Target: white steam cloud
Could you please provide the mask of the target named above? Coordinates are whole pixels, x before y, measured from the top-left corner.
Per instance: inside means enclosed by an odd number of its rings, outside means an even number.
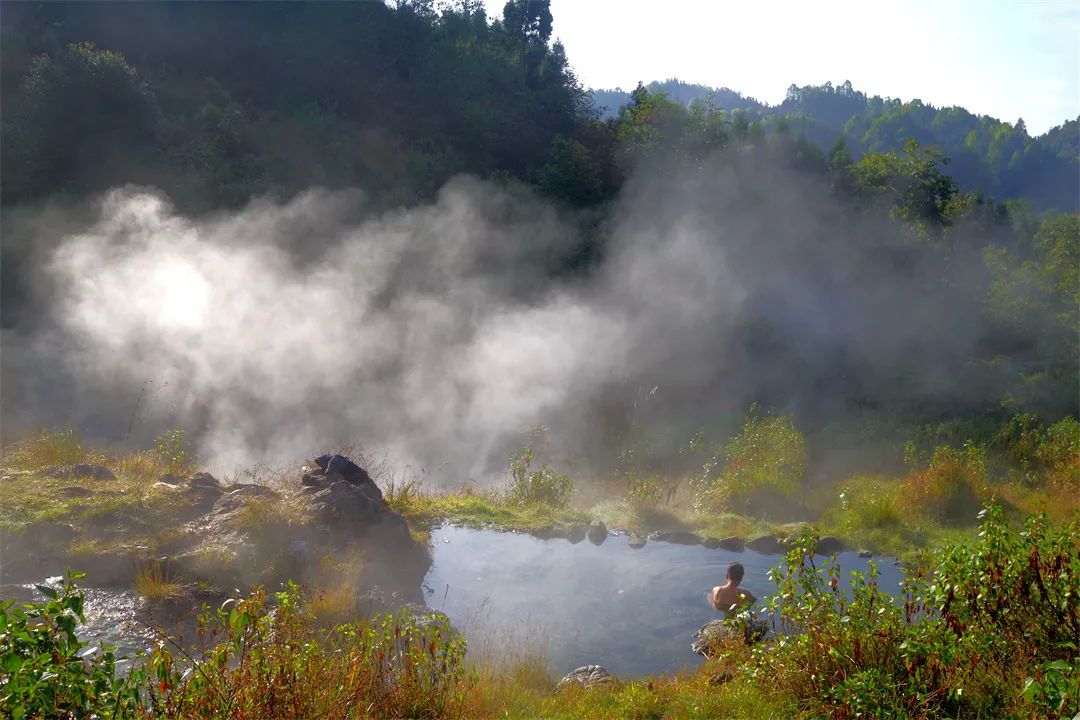
[[[737,416],[768,387],[779,405],[796,404],[794,388],[820,385],[839,348],[855,367],[892,356],[935,310],[932,297],[918,300],[886,330],[874,313],[895,303],[893,291],[868,277],[863,310],[833,296],[840,285],[860,282],[857,262],[832,253],[842,225],[823,189],[755,168],[750,182],[731,167],[680,178],[655,176],[631,182],[603,227],[565,216],[532,195],[463,177],[449,182],[431,205],[359,219],[364,199],[355,193],[308,192],[284,204],[259,201],[238,212],[186,218],[152,190],[115,189],[101,200],[96,220],[80,232],[62,232],[53,241],[42,282],[49,289],[48,318],[5,342],[6,421],[69,424],[113,440],[142,444],[167,427],[182,426],[196,439],[199,456],[224,473],[259,462],[285,463],[351,442],[451,481],[501,479],[508,453],[533,426],[548,426],[554,455],[572,469],[586,468],[615,428],[635,412],[653,425],[682,431],[726,413]],[[591,272],[553,281],[551,272],[575,252],[585,231],[606,237],[606,256]],[[787,340],[782,350],[759,352],[747,346],[746,322],[763,316]],[[965,334],[937,312],[941,335],[966,344]],[[662,390],[645,412],[632,401],[655,386]]]

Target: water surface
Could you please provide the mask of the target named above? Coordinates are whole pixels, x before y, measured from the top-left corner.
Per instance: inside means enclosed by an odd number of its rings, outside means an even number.
[[[629,549],[626,536],[611,536],[599,547],[586,541],[575,544],[563,539],[542,540],[529,535],[446,526],[432,532],[434,563],[425,580],[428,606],[445,612],[471,643],[491,645],[491,630],[511,628],[509,642],[527,642],[542,652],[554,672],[561,674],[584,664],[601,664],[614,674],[630,676],[674,671],[702,661],[688,649],[691,635],[704,623],[720,615],[707,602],[707,592],[715,585],[723,583],[728,564],[738,560],[747,570],[742,585],[762,599],[773,590],[766,571],[782,561],[782,556],[653,542],[638,550]],[[880,587],[887,592],[898,593],[901,572],[891,559],[877,559]],[[855,552],[838,556],[845,579],[849,570],[867,570],[868,560],[859,558]]]

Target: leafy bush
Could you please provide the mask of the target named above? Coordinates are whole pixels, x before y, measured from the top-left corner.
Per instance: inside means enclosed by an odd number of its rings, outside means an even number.
[[[115,650],[107,646],[92,647],[77,637],[76,625],[83,620],[84,597],[74,583],[82,574],[71,574],[61,586],[37,585],[38,590],[46,596],[43,602],[21,604],[0,601],[0,708],[14,720],[25,718],[101,717],[124,717],[134,711],[138,703],[137,673],[128,679],[117,676]]]
[[[228,601],[218,610],[200,617],[201,633],[213,644],[193,668],[184,658],[179,659],[166,647],[161,647],[148,657],[148,709],[158,718],[303,718],[320,717],[431,718],[457,715],[472,681],[465,669],[465,643],[443,616],[416,616],[408,612],[378,617],[371,621],[319,630],[298,589],[291,585],[276,595],[273,606],[261,590],[237,601]]]
[[[695,480],[696,506],[704,510],[729,510],[745,512],[762,512],[778,500],[786,500],[795,496],[806,467],[805,439],[789,415],[759,417],[754,408],[746,418],[739,433],[722,446],[717,446],[711,459],[705,463],[702,474]]]
[[[166,473],[179,474],[195,469],[197,460],[192,450],[190,442],[181,428],[173,428],[163,433],[156,438],[153,453],[158,463],[164,468]]]
[[[1080,535],[1075,525],[1058,531],[1047,530],[1041,517],[1032,517],[1020,533],[1009,528],[999,507],[986,511],[978,541],[954,543],[944,549],[935,569],[906,568],[900,603],[880,589],[873,562],[868,573],[851,572],[852,593],[839,590],[839,568],[829,561],[817,568],[812,551],[816,538],[804,535],[771,577],[779,590],[767,603],[782,627],[774,646],[755,648],[751,674],[764,686],[796,699],[809,715],[833,717],[1070,717],[1080,709],[1077,643],[1080,639]]]
[[[897,485],[895,481],[859,476],[844,483],[839,494],[840,503],[837,521],[846,533],[850,533],[865,529],[877,529],[894,527],[900,524],[902,519],[896,508]]]
[[[905,512],[926,514],[939,520],[964,521],[974,517],[982,503],[988,499],[988,489],[986,483],[986,450],[967,442],[961,449],[940,445],[935,451],[927,468],[912,471],[904,482],[898,497],[899,509]]]
[[[567,504],[574,490],[573,482],[568,476],[559,474],[546,463],[536,470],[531,470],[533,455],[532,447],[527,445],[513,455],[509,465],[511,480],[506,497],[512,502],[521,505],[544,504],[553,507],[562,507]]]
[[[1035,452],[1035,456],[1045,469],[1048,484],[1062,488],[1080,492],[1080,422],[1071,417],[1067,417],[1046,429],[1043,440]]]
[[[662,502],[667,503],[677,488],[678,478],[662,475],[658,473],[644,473],[630,472],[625,476],[628,486],[626,498],[629,505],[635,509],[646,509],[658,507]]]

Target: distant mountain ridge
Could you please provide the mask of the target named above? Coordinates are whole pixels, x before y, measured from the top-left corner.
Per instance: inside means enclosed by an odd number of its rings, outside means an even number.
[[[1014,124],[986,115],[977,115],[957,106],[939,108],[916,99],[909,101],[868,95],[854,89],[849,81],[838,85],[790,86],[783,102],[773,107],[733,90],[688,83],[673,78],[662,82],[653,81],[645,86],[650,92],[662,92],[670,99],[685,105],[703,101],[725,111],[744,113],[749,120],[774,121],[783,117],[792,131],[803,134],[827,151],[842,139],[855,160],[866,153],[900,149],[910,137],[925,146],[937,146],[950,160],[948,172],[964,187],[1001,199],[1029,199],[1038,208],[1079,209],[1080,197],[1080,118],[1070,120],[1037,137],[1030,136],[1021,117]],[[619,89],[589,91],[602,117],[617,117],[620,108],[630,100],[630,92]]]

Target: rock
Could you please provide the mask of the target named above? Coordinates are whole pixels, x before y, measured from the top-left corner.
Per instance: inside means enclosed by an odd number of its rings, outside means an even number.
[[[559,681],[557,689],[561,690],[572,685],[577,684],[587,688],[605,684],[613,683],[615,679],[605,668],[599,665],[587,665],[578,668],[572,671]]]
[[[208,473],[204,472],[200,472],[190,475],[186,480],[187,484],[192,487],[200,487],[221,488],[221,483],[215,477]]]
[[[94,493],[85,487],[77,486],[69,486],[58,489],[57,493],[70,497],[86,497],[90,496]]]
[[[730,536],[719,539],[719,547],[726,550],[738,552],[742,552],[746,544],[744,539],[738,536]]]
[[[778,529],[782,531],[785,536],[797,536],[810,526],[809,522],[801,521],[794,522],[781,524]]]
[[[367,494],[379,500],[383,500],[382,492],[366,471],[346,457],[338,454],[327,454],[316,458],[315,462],[328,478],[337,473],[344,480],[359,487]]]
[[[572,544],[577,544],[585,539],[589,531],[589,527],[583,524],[574,524],[568,529],[567,538]]]
[[[628,538],[628,544],[631,549],[638,549],[643,548],[646,544],[646,539],[633,532],[630,532]]]
[[[767,623],[754,616],[731,625],[727,620],[718,618],[705,623],[691,638],[690,648],[693,652],[707,658],[712,656],[723,645],[736,640],[741,640],[747,644],[752,644],[764,638],[769,630]]]
[[[64,466],[56,466],[52,468],[45,473],[48,477],[61,478],[87,479],[104,480],[114,480],[115,476],[112,471],[105,467],[100,465],[88,464],[76,464]]]
[[[844,551],[845,545],[842,540],[834,536],[827,535],[820,538],[814,552],[823,555],[833,555]]]
[[[783,552],[786,544],[774,535],[769,534],[758,537],[746,543],[745,547],[762,554],[777,554]]]
[[[649,534],[648,539],[655,542],[663,542],[686,545],[696,545],[702,542],[700,537],[696,534],[692,532],[683,530],[666,530],[664,531],[655,531]]]
[[[869,558],[873,557],[872,551],[868,550],[861,550],[857,553],[859,558]]]
[[[174,490],[178,489],[178,485],[173,484],[163,481],[159,481],[154,483],[153,487],[157,487],[162,488],[168,490]]]
[[[272,499],[280,498],[280,494],[270,488],[264,486],[251,484],[241,484],[233,486],[214,503],[213,510],[214,514],[221,514],[231,512],[244,504],[247,500],[255,498]]]
[[[589,540],[595,545],[600,545],[607,539],[608,531],[604,523],[599,520],[593,520],[588,527],[587,535]]]

